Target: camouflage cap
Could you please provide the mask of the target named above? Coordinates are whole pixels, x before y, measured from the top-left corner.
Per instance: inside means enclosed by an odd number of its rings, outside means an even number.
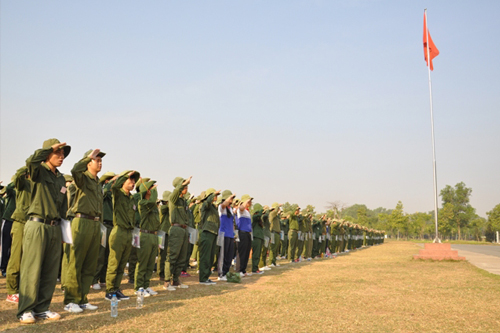
[[[99,181],[100,183],[104,183],[105,181],[114,177],[115,177],[115,173],[111,172],[107,172],[105,173],[100,177]]]

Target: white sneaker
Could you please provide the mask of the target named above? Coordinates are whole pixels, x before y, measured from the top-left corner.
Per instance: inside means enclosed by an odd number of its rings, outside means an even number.
[[[241,272],[239,273],[241,278],[245,277],[247,275],[245,273]]]
[[[180,284],[175,286],[176,288],[185,289],[189,288],[189,286],[181,283]]]
[[[194,261],[190,264],[193,266],[197,266],[198,265],[197,261]]]
[[[271,264],[271,267],[274,267],[272,268],[276,267],[280,267],[280,265],[278,264]]]
[[[58,313],[47,310],[47,311],[35,314],[35,317],[41,319],[45,319],[55,321],[60,319],[61,317]],[[72,302],[71,304],[73,304]]]
[[[227,277],[225,275],[223,276],[218,278],[218,281],[227,281]]]
[[[98,307],[89,303],[85,303],[87,304],[80,304],[79,307],[84,310],[97,310],[98,308]]]
[[[253,273],[252,272],[248,272],[247,274],[246,272],[246,276],[252,276]]]
[[[101,290],[101,287],[99,283],[95,283],[97,284],[93,284],[92,287],[94,290]]]
[[[79,313],[83,312],[83,309],[78,305],[74,303],[68,303],[64,308],[65,311],[72,313]]]
[[[266,266],[259,269],[261,271],[266,271],[272,269]]]
[[[174,287],[169,283],[166,287],[164,284],[163,288],[168,291],[174,291],[177,289]]]
[[[158,294],[159,293],[155,291],[151,288],[149,287],[144,291],[147,291],[150,295],[154,295],[153,296]]]
[[[35,323],[35,319],[32,313],[33,312],[25,312],[19,319],[20,323],[25,324],[31,324]]]

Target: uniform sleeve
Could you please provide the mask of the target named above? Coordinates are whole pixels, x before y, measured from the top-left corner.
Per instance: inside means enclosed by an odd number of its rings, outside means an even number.
[[[33,155],[30,156],[26,161],[26,165],[28,168],[30,175],[31,179],[36,182],[37,181],[38,181],[40,177],[40,173],[41,163],[45,161],[52,152],[53,150],[50,146],[50,148],[36,150]]]
[[[172,192],[170,196],[169,201],[173,203],[174,204],[176,204],[185,186],[181,182]]]
[[[84,157],[86,158],[83,158],[75,164],[71,171],[73,177],[76,185],[80,188],[82,188],[84,184],[84,180],[85,176],[84,173],[87,169],[87,165],[92,159],[88,157]]]
[[[22,191],[27,188],[28,179],[27,181],[26,176],[27,169],[21,168],[16,173],[14,177],[14,185],[17,191]]]
[[[158,197],[158,193],[156,189],[156,188],[151,191],[150,199],[141,199],[138,204],[141,208],[141,210],[145,210],[145,214],[149,212],[156,207],[156,202]]]

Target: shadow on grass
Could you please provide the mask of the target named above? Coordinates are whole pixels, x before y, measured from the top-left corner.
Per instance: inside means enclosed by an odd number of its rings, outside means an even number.
[[[63,301],[64,296],[59,283],[56,287],[50,309],[61,314],[61,320],[53,322],[47,320],[31,325],[22,325],[16,320],[17,305],[4,302],[0,308],[0,329],[4,332],[75,332],[93,330],[98,330],[110,325],[115,325],[121,321],[130,320],[154,313],[158,315],[184,305],[183,300],[188,300],[219,295],[241,290],[259,281],[262,277],[278,275],[307,266],[316,262],[335,259],[329,258],[307,260],[297,263],[290,263],[285,260],[277,261],[280,265],[260,275],[254,274],[250,277],[243,278],[241,283],[218,282],[214,285],[198,285],[198,276],[195,269],[188,271],[193,276],[186,278],[181,278],[182,282],[188,285],[189,289],[178,289],[172,292],[162,289],[163,282],[159,281],[158,274],[154,275],[149,286],[157,291],[158,295],[145,298],[143,309],[136,309],[136,298],[133,294],[133,285],[127,283],[128,277],[124,277],[121,287],[125,295],[130,296],[130,300],[119,302],[118,318],[111,318],[110,313],[110,302],[104,299],[105,290],[90,290],[88,297],[90,303],[98,306],[97,311],[85,311],[79,314],[68,313],[63,310],[64,306]],[[1,279],[0,288],[0,300],[6,299],[5,279]],[[338,256],[348,256],[353,253],[370,247],[367,247],[342,253]],[[217,274],[212,274],[211,278],[216,278]],[[122,327],[124,331],[128,327]]]

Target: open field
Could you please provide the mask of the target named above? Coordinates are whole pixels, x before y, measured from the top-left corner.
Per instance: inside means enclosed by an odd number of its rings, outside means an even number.
[[[167,330],[179,332],[264,332],[498,332],[500,327],[500,277],[480,270],[466,262],[430,262],[413,260],[412,255],[418,253],[419,247],[412,242],[390,242],[383,245],[357,251],[331,259],[323,259],[295,264],[282,263],[282,267],[276,268],[261,275],[244,278],[242,284],[219,283],[215,286],[197,285],[197,276],[182,280],[191,288],[172,292],[164,291],[156,276],[153,281],[153,288],[161,293],[157,296],[146,298],[144,308],[140,310],[135,309],[135,298],[120,302],[118,318],[110,318],[109,303],[103,299],[104,292],[91,291],[90,302],[99,306],[98,311],[79,314],[70,314],[63,311],[62,292],[57,287],[51,308],[64,317],[58,322],[43,322],[28,326],[21,326],[15,320],[16,306],[5,301],[0,302],[0,330],[27,332],[79,332],[88,331],[111,332],[162,332]],[[5,299],[5,279],[0,279],[0,298]],[[124,284],[124,290],[126,295],[132,295],[132,285]]]

